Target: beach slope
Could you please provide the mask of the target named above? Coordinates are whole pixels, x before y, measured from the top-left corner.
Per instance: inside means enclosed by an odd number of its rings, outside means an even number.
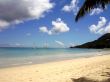
[[[110,79],[110,55],[105,55],[103,56],[98,56],[87,58],[82,58],[71,60],[65,60],[56,62],[52,62],[43,64],[30,65],[24,66],[13,67],[7,68],[1,68],[0,71],[0,82],[100,82],[98,81],[105,82],[110,82],[109,77]]]

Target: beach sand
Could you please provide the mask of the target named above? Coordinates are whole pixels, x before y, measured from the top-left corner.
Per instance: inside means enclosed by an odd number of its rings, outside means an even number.
[[[0,82],[100,82],[98,81],[105,82],[110,82],[110,55],[104,55],[102,56],[98,56],[87,58],[82,58],[70,60],[65,60],[61,61],[53,62],[42,64],[30,65],[14,67],[4,68],[0,68]]]

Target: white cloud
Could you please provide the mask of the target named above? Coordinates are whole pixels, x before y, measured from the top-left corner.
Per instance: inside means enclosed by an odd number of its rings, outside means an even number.
[[[104,28],[99,28],[101,29],[97,30],[96,34],[103,34],[104,32]]]
[[[72,0],[70,4],[68,5],[66,5],[61,9],[66,12],[70,12],[73,11],[76,16],[76,12],[77,13],[79,9],[78,4],[78,0]]]
[[[47,27],[43,26],[39,28],[40,32],[42,32],[47,33],[48,31]]]
[[[59,45],[64,47],[64,43],[60,41],[55,40],[55,42]]]
[[[73,43],[72,43],[71,42],[69,47],[72,46],[73,47],[77,45]]]
[[[110,33],[110,21],[109,24],[106,26],[105,31],[106,33]]]
[[[89,27],[90,31],[94,33],[97,33],[98,30],[106,25],[107,19],[104,17],[100,17],[100,22],[99,20],[97,25],[94,24]]]
[[[90,15],[95,15],[99,14],[103,12],[103,9],[99,8],[95,8],[91,11]]]
[[[23,23],[25,22],[22,20],[14,20],[16,21],[12,22],[12,24],[16,24]]]
[[[79,0],[72,0],[70,4],[65,5],[62,9],[62,10],[66,12],[70,12],[73,11],[74,13],[74,15],[76,15],[79,9],[78,2],[79,4]],[[103,9],[99,8],[95,8],[91,11],[90,15],[95,15],[99,14],[103,12]]]
[[[52,21],[53,28],[51,30],[53,34],[56,33],[65,32],[69,31],[69,28],[66,23],[64,23],[59,17],[56,21]]]
[[[9,23],[3,20],[0,20],[0,31],[3,31],[1,30],[6,29],[9,24]]]
[[[99,34],[110,33],[110,22],[108,23],[107,24],[107,19],[104,17],[100,17],[100,22],[99,20],[97,25],[94,24],[89,27],[90,32],[97,34]]]
[[[26,20],[29,20],[38,19],[42,17],[44,17],[45,13],[44,15],[45,12],[49,12],[51,8],[52,9],[54,6],[54,4],[49,1],[51,0],[0,0],[0,20],[5,21],[5,23],[8,23],[8,25],[4,24],[0,25],[0,28],[3,28],[1,27],[7,26],[11,24],[17,24],[21,23]]]
[[[31,33],[28,33],[25,35],[30,36],[31,36]]]
[[[16,43],[11,45],[12,46],[19,47],[23,47],[25,45],[20,43]]]
[[[48,28],[44,26],[39,28],[40,32],[43,32],[49,34],[49,35],[63,33],[63,32],[67,32],[71,29],[67,26],[67,24],[62,21],[61,18],[56,19],[58,20],[52,21],[52,28],[50,30],[46,29]]]

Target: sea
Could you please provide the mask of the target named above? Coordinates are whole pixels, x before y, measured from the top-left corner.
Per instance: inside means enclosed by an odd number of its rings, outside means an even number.
[[[110,50],[106,49],[89,49],[73,48],[74,49],[68,48],[16,48],[10,47],[12,48],[0,48],[0,68],[8,67],[19,66],[23,65],[38,64],[50,62],[65,60],[74,59],[84,57],[88,57],[100,55],[104,55],[103,54],[107,55],[107,53],[110,53]],[[106,54],[105,53],[106,51]]]

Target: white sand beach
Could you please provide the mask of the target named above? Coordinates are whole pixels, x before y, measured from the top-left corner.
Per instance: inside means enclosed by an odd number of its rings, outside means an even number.
[[[110,79],[110,55],[105,55],[101,56],[97,56],[88,58],[82,58],[70,60],[59,61],[57,62],[53,62],[42,64],[30,65],[14,67],[5,68],[1,68],[0,71],[0,82],[82,82],[82,81],[78,81],[78,77],[79,78],[83,78],[81,77],[87,78],[92,80],[96,80],[96,82],[108,79],[109,77]],[[92,82],[93,81],[89,81],[87,82]],[[106,82],[110,82],[108,81],[103,81]],[[77,80],[73,80],[73,79],[77,79]],[[83,81],[84,82],[86,82],[86,81],[87,80]]]

